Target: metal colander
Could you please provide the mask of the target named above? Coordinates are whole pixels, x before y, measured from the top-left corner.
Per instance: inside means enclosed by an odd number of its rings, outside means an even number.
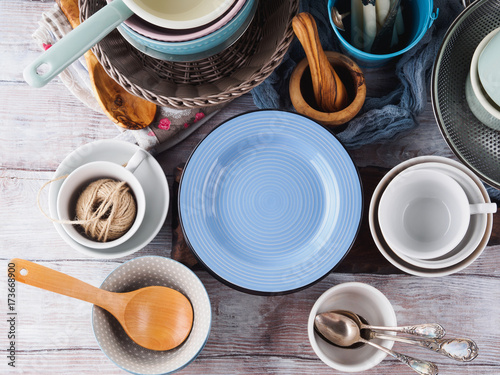
[[[465,97],[465,83],[474,51],[483,38],[493,30],[500,27],[500,0],[479,0],[471,5],[457,17],[446,33],[434,65],[431,88],[433,108],[436,119],[444,138],[457,157],[485,182],[500,190],[500,132],[492,129],[481,123],[470,110]]]

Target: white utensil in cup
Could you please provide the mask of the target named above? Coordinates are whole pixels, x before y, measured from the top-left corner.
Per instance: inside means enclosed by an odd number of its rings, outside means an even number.
[[[396,254],[400,253],[416,259],[432,259],[445,255],[457,246],[466,234],[470,220],[470,215],[481,213],[496,212],[497,208],[496,203],[489,203],[469,204],[466,194],[458,182],[446,174],[430,169],[422,169],[403,172],[398,175],[389,184],[381,197],[378,212],[380,228],[386,242]]]
[[[109,178],[118,181],[122,181],[126,182],[133,194],[136,204],[136,214],[133,223],[126,233],[120,237],[111,241],[103,242],[95,241],[79,231],[75,225],[71,224],[62,224],[62,227],[71,238],[82,245],[96,249],[104,249],[113,247],[123,243],[133,236],[140,226],[145,215],[146,203],[144,191],[134,172],[149,154],[145,151],[141,149],[134,153],[127,163],[125,167],[115,163],[107,161],[97,161],[85,164],[76,169],[67,176],[62,184],[57,197],[57,212],[60,221],[73,221],[75,218],[75,210],[77,200],[82,191],[92,182],[104,178]]]

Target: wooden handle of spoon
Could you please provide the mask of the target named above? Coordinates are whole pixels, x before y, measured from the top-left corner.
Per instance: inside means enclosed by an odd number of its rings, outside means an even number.
[[[304,49],[307,57],[311,73],[311,76],[315,98],[318,105],[324,112],[336,112],[345,108],[347,104],[347,92],[343,83],[328,60],[324,52],[320,42],[315,20],[311,14],[304,12],[294,17],[292,24],[293,29]]]
[[[16,281],[46,290],[88,302],[102,307],[107,309],[106,301],[111,293],[98,288],[70,276],[32,262],[25,260],[16,258],[11,260],[10,263],[13,263],[15,271],[13,272]]]

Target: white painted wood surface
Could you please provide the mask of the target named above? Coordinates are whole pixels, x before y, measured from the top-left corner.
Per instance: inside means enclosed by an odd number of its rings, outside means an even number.
[[[335,272],[314,286],[297,293],[276,297],[253,296],[236,291],[220,283],[203,270],[195,271],[208,290],[213,306],[213,328],[206,347],[194,362],[180,373],[189,374],[337,374],[314,355],[307,338],[306,322],[310,308],[322,292],[334,285],[348,281],[365,282],[380,289],[394,305],[399,323],[406,324],[437,321],[444,325],[450,335],[469,336],[477,341],[481,352],[478,358],[469,364],[459,364],[430,352],[397,344],[395,348],[417,357],[433,360],[439,365],[441,374],[460,375],[499,375],[500,368],[500,245],[490,245],[476,262],[462,272],[442,278],[425,279],[393,271],[388,274],[346,273]],[[0,264],[4,271],[10,258],[17,257],[39,262],[97,286],[117,266],[132,257],[151,254],[169,257],[172,239],[169,216],[158,236],[144,249],[129,257],[115,260],[102,260],[85,257],[71,248],[59,237],[52,224],[40,214],[36,206],[36,194],[43,183],[51,179],[58,165],[71,151],[88,142],[115,137],[119,132],[107,118],[88,109],[70,94],[58,79],[39,89],[30,88],[22,79],[22,69],[41,52],[31,38],[41,13],[54,5],[52,1],[0,0]],[[112,364],[100,350],[93,336],[91,325],[91,306],[85,303],[20,284],[16,285],[16,368],[8,367],[7,282],[5,272],[0,272],[0,327],[0,374],[121,374],[125,373]],[[373,166],[389,168],[404,160],[421,155],[454,156],[440,135],[429,103],[419,119],[421,126],[390,141],[371,145],[351,151],[358,167]],[[252,96],[246,95],[231,104],[185,141],[157,157],[171,185],[174,167],[186,160],[193,147],[215,126],[227,118],[253,108]],[[383,92],[392,74],[386,69],[368,73],[369,93]],[[391,358],[365,374],[410,374],[414,373]]]

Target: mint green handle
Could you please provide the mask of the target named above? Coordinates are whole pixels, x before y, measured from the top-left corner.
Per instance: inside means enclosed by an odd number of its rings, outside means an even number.
[[[30,85],[36,87],[41,87],[45,85],[93,46],[96,44],[117,27],[117,26],[134,14],[125,4],[122,0],[114,0],[86,20],[47,50],[32,63],[24,69],[23,75],[26,82]],[[43,72],[38,73],[38,69],[44,64]]]

